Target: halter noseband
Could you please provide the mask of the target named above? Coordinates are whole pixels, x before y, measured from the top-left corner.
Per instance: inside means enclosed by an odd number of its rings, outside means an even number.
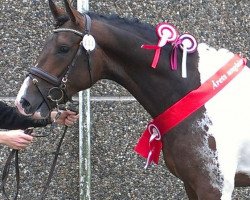
[[[76,54],[71,63],[62,74],[59,78],[55,76],[50,74],[42,69],[41,68],[33,67],[29,70],[29,77],[32,79],[33,83],[37,88],[39,92],[43,98],[49,109],[51,110],[50,103],[49,105],[48,99],[49,99],[54,102],[56,102],[57,107],[59,102],[69,100],[69,99],[66,93],[66,84],[68,80],[68,74],[71,67],[74,67],[77,59],[81,54],[82,45],[85,49],[87,58],[89,75],[90,79],[90,87],[93,85],[91,73],[90,56],[90,51],[92,50],[87,49],[84,46],[81,41],[78,49]],[[53,31],[54,33],[63,32],[71,32],[83,38],[83,40],[85,35],[89,36],[90,34],[91,22],[91,18],[86,14],[84,14],[85,18],[85,29],[83,33],[79,31],[73,29],[65,28],[60,28],[56,29]],[[33,77],[33,75],[40,78],[45,81],[54,86],[49,91],[47,96],[44,95],[41,89],[38,84],[38,80],[37,79]],[[53,97],[53,93],[55,93],[59,94],[59,97]]]

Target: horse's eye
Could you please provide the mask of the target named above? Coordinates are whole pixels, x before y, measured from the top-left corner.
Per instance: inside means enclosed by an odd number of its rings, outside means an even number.
[[[70,49],[68,46],[62,45],[64,46],[60,46],[59,51],[59,53],[65,53],[69,52],[69,48]]]

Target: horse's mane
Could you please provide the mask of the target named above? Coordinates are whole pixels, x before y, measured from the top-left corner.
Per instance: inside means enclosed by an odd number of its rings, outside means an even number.
[[[115,14],[108,15],[98,14],[94,12],[90,12],[86,13],[93,19],[96,19],[114,26],[118,27],[122,29],[128,30],[132,32],[136,32],[135,31],[139,32],[144,35],[144,36],[149,34],[151,37],[155,32],[155,28],[151,25],[146,23],[142,23],[139,19],[135,18],[131,18],[131,19],[120,17],[119,15]]]
[[[103,21],[109,21],[109,23],[116,24],[134,26],[132,27],[136,28],[151,29],[153,28],[152,25],[140,22],[140,20],[136,18],[131,18],[131,19],[120,17],[119,15],[115,14],[107,15],[99,14],[92,12],[88,12],[87,14],[91,17],[95,19],[97,19]]]
[[[93,19],[99,20],[103,22],[119,28],[122,29],[126,30],[130,32],[135,32],[139,33],[145,37],[155,37],[155,29],[152,25],[145,23],[139,22],[141,21],[135,18],[130,19],[121,17],[116,14],[107,15],[99,14],[98,14],[94,12],[88,12],[85,14],[87,14]],[[61,26],[69,20],[70,20],[69,16],[65,15],[63,15],[59,17],[54,25],[57,28]]]

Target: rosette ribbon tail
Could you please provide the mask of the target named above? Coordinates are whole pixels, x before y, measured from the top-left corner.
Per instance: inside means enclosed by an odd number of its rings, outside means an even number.
[[[177,40],[177,41],[173,46],[173,47],[170,57],[170,65],[172,70],[177,70],[178,64],[178,48],[182,41],[181,40]]]
[[[144,49],[155,50],[155,52],[153,60],[151,66],[152,68],[156,68],[157,65],[159,60],[161,49],[162,48],[156,45],[143,45],[140,47]]]
[[[162,149],[162,143],[160,137],[159,139],[159,134],[155,133],[156,132],[151,133],[149,127],[150,127],[150,123],[147,128],[144,132],[138,142],[134,149],[138,154],[147,159],[145,167],[144,167],[145,169],[153,162],[158,165],[160,153]]]

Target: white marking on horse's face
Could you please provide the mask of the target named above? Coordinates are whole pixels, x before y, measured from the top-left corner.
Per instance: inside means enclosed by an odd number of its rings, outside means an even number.
[[[231,199],[231,195],[234,187],[234,177],[236,172],[241,172],[250,175],[250,128],[249,124],[250,118],[250,71],[246,66],[241,73],[236,77],[215,96],[209,101],[205,105],[207,115],[212,122],[211,124],[205,121],[201,122],[206,124],[209,128],[208,133],[214,137],[216,141],[216,146],[218,157],[219,169],[224,180],[223,182],[222,195],[221,199]],[[234,54],[225,49],[217,50],[208,46],[205,44],[199,44],[198,49],[200,58],[199,63],[199,69],[202,83],[212,76],[216,71],[232,58]]]
[[[31,78],[27,77],[24,81],[19,91],[15,101],[15,104],[21,114],[26,115],[27,115],[24,110],[21,104],[20,103],[21,99],[26,93],[26,91],[28,87],[29,79]]]
[[[18,109],[21,114],[27,116],[31,115],[29,114],[27,114],[22,106],[20,102],[22,97],[26,95],[26,92],[29,85],[30,77],[27,77],[24,81],[19,91],[15,101],[15,105]],[[40,112],[38,111],[33,114],[32,113],[32,118],[37,119],[38,119],[42,118]]]

